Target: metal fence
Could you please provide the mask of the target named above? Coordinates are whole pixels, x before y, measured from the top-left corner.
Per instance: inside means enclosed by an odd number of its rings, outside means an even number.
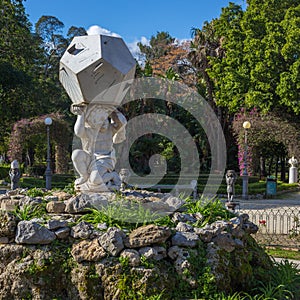
[[[259,226],[258,232],[253,236],[260,245],[289,248],[300,250],[300,205],[293,204],[290,206],[278,205],[278,203],[270,204],[262,204],[240,203],[239,213],[247,213],[249,216],[252,222]]]

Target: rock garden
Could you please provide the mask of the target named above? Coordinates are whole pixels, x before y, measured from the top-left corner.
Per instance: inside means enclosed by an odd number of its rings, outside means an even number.
[[[0,243],[1,270],[0,281],[0,299],[226,299],[227,295],[237,295],[241,298],[229,299],[253,299],[241,297],[257,294],[263,283],[272,282],[272,277],[279,270],[271,259],[255,241],[253,236],[259,228],[249,221],[248,215],[244,214],[239,215],[228,211],[220,201],[182,199],[166,194],[141,191],[125,191],[117,193],[87,194],[71,194],[60,191],[47,192],[41,189],[22,190],[16,189],[1,196]],[[285,295],[294,292],[279,288],[279,284],[273,288]]]

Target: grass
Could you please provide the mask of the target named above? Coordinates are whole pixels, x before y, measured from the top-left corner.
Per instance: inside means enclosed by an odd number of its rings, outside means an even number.
[[[278,248],[269,248],[267,249],[266,250],[267,254],[271,256],[281,258],[288,259],[299,260],[300,262],[300,251],[295,251]]]

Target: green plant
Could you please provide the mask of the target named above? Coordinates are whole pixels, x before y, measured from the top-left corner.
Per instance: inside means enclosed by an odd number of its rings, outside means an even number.
[[[142,265],[147,268],[150,269],[154,268],[154,264],[151,260],[147,259],[144,255],[141,255],[140,261],[141,259],[141,265]]]
[[[235,214],[226,209],[223,203],[218,199],[212,199],[202,198],[196,201],[192,199],[188,198],[187,200],[186,198],[186,204],[184,205],[186,209],[187,213],[199,213],[204,217],[201,221],[196,224],[196,226],[202,227],[206,225],[214,222],[218,220],[227,220],[237,215],[235,215]]]
[[[287,260],[284,260],[280,262],[275,262],[275,267],[272,272],[271,275],[275,286],[282,286],[283,291],[288,291],[293,294],[295,298],[300,298],[300,293],[299,289],[300,283],[300,275],[299,271],[294,263],[292,263]]]
[[[119,259],[119,261],[123,269],[124,267],[124,269],[128,268],[129,264],[129,259],[128,257],[120,256]]]
[[[149,297],[145,298],[145,300],[161,300],[165,299],[163,298],[165,291],[164,289],[160,294],[153,295]]]
[[[67,184],[63,189],[63,191],[72,195],[73,195],[77,192],[75,190],[75,186],[74,182],[71,182]]]
[[[118,199],[112,202],[105,206],[98,208],[92,208],[88,209],[86,214],[79,219],[79,221],[85,221],[91,223],[95,225],[99,223],[106,223],[109,227],[113,227],[126,228],[130,230],[137,228],[137,227],[151,223],[159,224],[161,219],[161,223],[166,223],[171,224],[171,221],[169,217],[160,217],[157,213],[145,208],[141,203],[138,203],[124,199]]]
[[[40,204],[34,205],[28,205],[26,204],[21,207],[19,207],[15,208],[12,212],[19,220],[23,220],[26,221],[30,220],[34,218],[40,218],[46,216],[45,202]]]
[[[281,285],[275,286],[270,282],[267,284],[262,283],[262,286],[258,287],[257,290],[261,293],[256,295],[252,298],[250,299],[261,300],[270,300],[287,299],[291,299],[293,298],[293,294],[289,291],[284,288],[284,285]]]
[[[42,189],[34,187],[34,188],[29,189],[26,193],[27,196],[32,197],[42,197],[46,195],[47,193],[42,190]]]

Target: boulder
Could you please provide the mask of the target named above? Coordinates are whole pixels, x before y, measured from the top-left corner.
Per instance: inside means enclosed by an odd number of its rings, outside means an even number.
[[[21,221],[18,223],[17,230],[15,240],[17,244],[48,244],[55,240],[56,238],[55,234],[49,230],[45,227],[35,222],[27,221]]]
[[[199,239],[198,235],[196,233],[188,232],[176,232],[176,233],[172,238],[172,245],[175,246],[191,247],[192,248],[196,246]]]
[[[2,237],[13,238],[15,235],[15,233],[17,225],[17,220],[16,216],[9,212],[4,212],[0,214],[0,237]]]
[[[138,248],[147,246],[152,244],[156,244],[163,243],[171,236],[171,232],[170,228],[167,227],[150,224],[150,225],[143,226],[138,228],[134,230],[129,234],[128,238],[125,243],[126,247],[133,248]]]
[[[124,232],[118,228],[112,227],[111,227],[107,230],[108,231],[99,237],[99,242],[102,247],[112,256],[116,256],[124,249],[124,245],[123,240],[126,236]]]
[[[91,241],[84,240],[76,244],[73,244],[71,252],[71,254],[76,261],[79,262],[87,261],[88,262],[95,262],[99,261],[107,255],[104,249],[99,244],[97,239],[95,239]]]
[[[66,227],[68,223],[68,222],[63,220],[59,220],[51,219],[53,220],[48,220],[47,224],[47,228],[50,230],[54,230],[59,228]]]
[[[52,213],[64,213],[65,211],[66,206],[64,202],[56,201],[52,201],[47,203],[46,208],[47,212]]]
[[[75,196],[65,201],[65,212],[73,214],[78,213],[86,212],[87,209],[92,207],[92,206],[87,195],[82,195],[84,194],[77,196]]]
[[[54,231],[55,234],[58,239],[65,239],[69,236],[70,230],[70,228],[68,227],[62,227],[64,228],[60,228]]]
[[[120,257],[127,258],[128,258],[128,264],[131,266],[138,266],[140,263],[140,256],[139,252],[133,249],[125,249],[120,253]]]
[[[84,221],[81,222],[71,228],[71,230],[70,235],[74,238],[87,239],[90,237],[94,230],[92,225],[91,224]]]

